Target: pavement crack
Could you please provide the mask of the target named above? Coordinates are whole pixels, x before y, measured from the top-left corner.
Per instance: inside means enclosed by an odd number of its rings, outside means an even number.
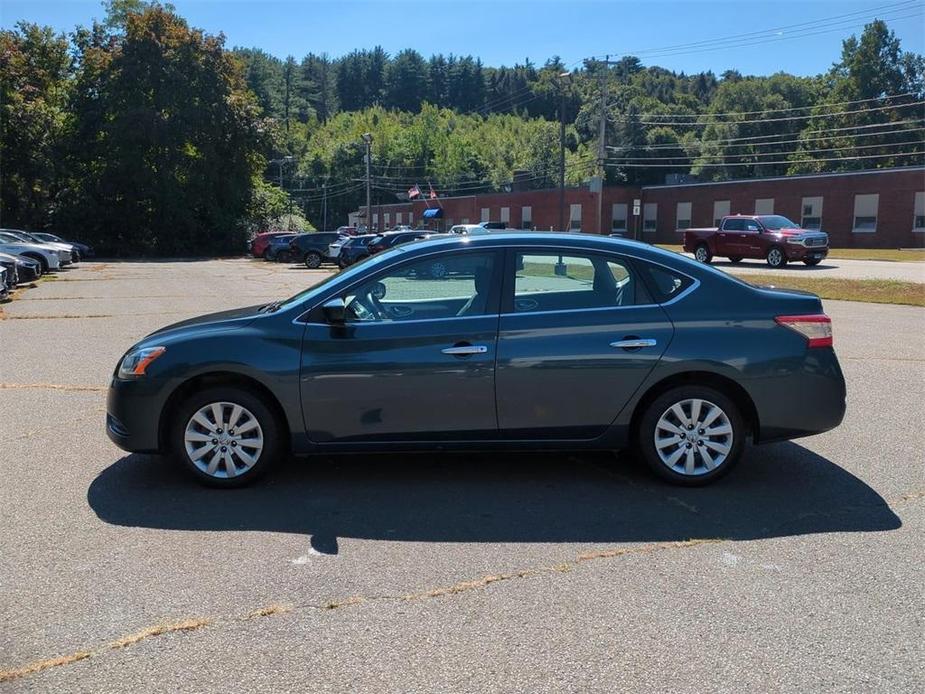
[[[0,390],[26,390],[33,389],[83,392],[106,392],[107,386],[100,386],[67,384],[37,383],[19,384],[14,384],[0,383]]]

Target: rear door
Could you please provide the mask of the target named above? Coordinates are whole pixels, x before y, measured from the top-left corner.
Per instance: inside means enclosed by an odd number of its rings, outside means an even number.
[[[560,250],[523,248],[508,250],[499,331],[496,377],[499,428],[503,439],[593,439],[603,434],[661,357],[673,335],[673,328],[663,308],[653,303],[630,261],[620,256],[565,248]]]

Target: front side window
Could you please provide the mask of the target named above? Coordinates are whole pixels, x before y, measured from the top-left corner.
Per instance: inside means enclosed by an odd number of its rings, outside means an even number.
[[[619,259],[595,254],[572,253],[568,254],[517,252],[515,262],[515,279],[513,285],[513,312],[518,313],[542,311],[574,310],[626,306],[638,303],[637,290],[638,284],[628,265]]]
[[[495,252],[484,253],[452,253],[433,256],[394,268],[349,290],[344,299],[347,309],[347,323],[438,319],[474,316],[495,312],[495,307],[488,305],[495,265]]]
[[[789,229],[800,228],[797,224],[788,218],[779,215],[761,217],[760,222],[769,230],[775,231],[782,229]]]

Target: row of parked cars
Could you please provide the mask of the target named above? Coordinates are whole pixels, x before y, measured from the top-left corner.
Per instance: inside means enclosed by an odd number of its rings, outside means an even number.
[[[21,284],[32,282],[46,273],[55,271],[63,267],[77,263],[83,258],[94,256],[92,247],[79,242],[65,240],[56,235],[45,232],[29,232],[13,229],[0,229],[0,299],[6,299],[11,291]]]
[[[302,262],[310,269],[316,269],[329,262],[343,268],[397,245],[415,240],[446,236],[488,233],[495,229],[504,229],[506,224],[498,222],[484,222],[479,224],[462,224],[453,226],[447,233],[424,229],[413,229],[407,226],[398,226],[391,230],[378,233],[366,233],[355,227],[340,227],[337,231],[301,233],[281,232],[267,232],[256,236],[249,242],[249,252],[255,257],[261,257],[268,261],[289,262]]]

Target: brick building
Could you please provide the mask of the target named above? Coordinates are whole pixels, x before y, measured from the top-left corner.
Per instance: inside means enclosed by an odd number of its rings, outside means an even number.
[[[829,234],[832,247],[884,248],[925,247],[925,167],[906,167],[859,172],[750,179],[722,182],[648,186],[606,186],[601,194],[580,187],[565,190],[564,220],[566,228],[595,233],[619,233],[651,242],[678,243],[684,227],[714,226],[719,217],[731,213],[781,214],[809,228],[820,228]],[[374,228],[390,228],[400,223],[444,230],[455,224],[493,220],[507,222],[510,228],[559,229],[559,190],[547,190],[485,194],[372,206],[372,221]],[[424,211],[440,207],[440,217],[425,220]],[[642,200],[638,219],[632,213],[634,199]],[[364,217],[365,205],[358,214]]]

